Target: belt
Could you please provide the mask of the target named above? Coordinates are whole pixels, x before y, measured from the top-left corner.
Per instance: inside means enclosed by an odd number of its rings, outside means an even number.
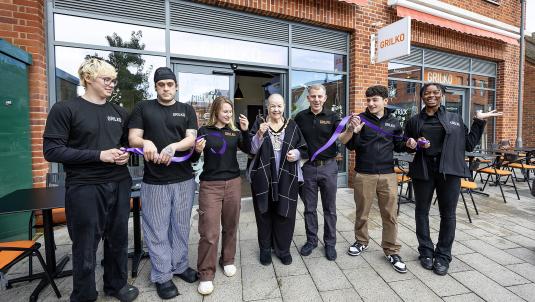
[[[318,167],[318,166],[322,166],[326,165],[332,161],[336,160],[333,158],[329,158],[331,159],[321,160],[315,160],[311,162],[312,161],[307,161],[307,165],[308,164]]]

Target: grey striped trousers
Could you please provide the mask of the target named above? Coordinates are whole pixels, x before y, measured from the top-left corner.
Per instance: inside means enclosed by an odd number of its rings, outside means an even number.
[[[163,283],[172,279],[173,275],[184,272],[188,267],[188,245],[190,226],[190,222],[192,207],[195,191],[195,185],[194,178],[183,182],[164,185],[155,185],[142,183],[141,189],[142,211],[144,239],[149,251],[152,267],[150,279],[153,282]]]

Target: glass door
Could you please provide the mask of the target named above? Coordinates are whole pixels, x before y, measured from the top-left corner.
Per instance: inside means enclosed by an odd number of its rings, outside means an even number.
[[[467,93],[465,89],[454,88],[446,87],[446,91],[444,105],[447,111],[459,114],[463,119],[463,121],[467,121],[467,101],[466,97]]]

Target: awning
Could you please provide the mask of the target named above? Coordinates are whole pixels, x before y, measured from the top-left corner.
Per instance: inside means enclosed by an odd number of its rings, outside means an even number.
[[[348,3],[352,4],[361,5],[366,5],[368,2],[368,0],[339,0],[339,1]]]
[[[496,39],[503,41],[510,44],[517,45],[519,44],[518,40],[507,36],[479,28],[443,18],[409,8],[401,6],[396,6],[397,14],[400,17],[405,17],[409,16],[414,19],[418,21],[450,29],[464,33],[474,35]]]

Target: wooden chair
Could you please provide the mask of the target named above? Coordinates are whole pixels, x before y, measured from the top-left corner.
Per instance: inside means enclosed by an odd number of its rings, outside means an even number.
[[[405,174],[409,173],[408,172],[408,169],[399,165],[399,162],[397,162],[395,168],[394,166],[394,171],[397,175],[397,183],[400,188],[399,190],[398,197],[398,204],[397,215],[399,215],[400,207],[401,204],[408,202],[412,202],[411,198],[409,196],[411,182],[411,178]],[[407,184],[407,189],[406,191],[404,195],[403,193],[404,183],[405,184]],[[406,202],[402,202],[402,198],[407,200]]]
[[[32,240],[25,240],[23,241],[4,242],[0,243],[0,267],[1,279],[7,273],[9,269],[26,257],[37,256],[38,259],[43,269],[43,278],[49,282],[53,289],[58,299],[62,297],[50,272],[47,267],[41,253],[39,252],[40,244]]]
[[[520,199],[514,178],[512,178],[512,172],[506,169],[503,169],[504,162],[507,163],[505,156],[498,155],[494,161],[489,165],[485,167],[477,169],[475,179],[479,173],[480,177],[482,173],[483,174],[488,174],[482,189],[483,192],[486,187],[491,176],[494,178],[493,181],[498,186],[499,186],[504,203],[506,203],[506,199],[503,190],[502,186],[506,185],[514,188],[518,201]],[[507,179],[511,178],[512,185],[507,185],[504,181],[503,185],[501,179],[504,177]]]
[[[476,215],[479,215],[478,210],[476,205],[472,194],[472,190],[474,190],[477,188],[477,184],[475,182],[468,180],[462,179],[461,181],[460,188],[461,186],[460,194],[462,198],[465,209],[466,212],[470,223],[472,223],[471,215],[470,215],[464,195],[464,191],[465,192],[469,193],[473,206],[476,212]],[[434,205],[437,201],[437,197],[435,197],[433,204]]]

